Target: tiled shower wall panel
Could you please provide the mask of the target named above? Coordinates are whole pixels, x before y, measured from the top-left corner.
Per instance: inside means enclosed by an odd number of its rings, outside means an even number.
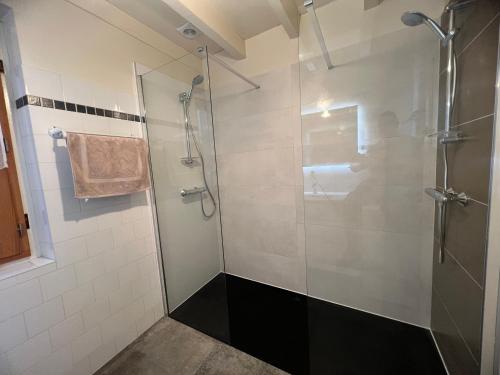
[[[213,109],[221,204],[222,223],[226,272],[246,278],[302,293],[306,293],[305,280],[305,258],[303,212],[302,160],[298,65],[292,64],[277,68],[269,69],[264,73],[250,77],[261,85],[260,89],[250,89],[247,83],[236,82],[213,87]],[[228,73],[214,71],[215,76]],[[212,71],[220,68],[211,64]]]
[[[90,374],[94,372],[164,315],[150,203],[147,192],[124,196],[85,200],[74,199],[72,178],[65,141],[53,139],[46,134],[49,126],[57,126],[65,130],[124,136],[142,136],[141,123],[30,105],[16,110],[20,152],[24,152],[25,165],[19,167],[28,171],[29,192],[36,204],[36,214],[45,227],[44,245],[53,249],[56,262],[37,271],[0,281],[0,299],[6,303],[0,304],[0,371],[1,375],[28,374]],[[34,68],[22,67],[26,92],[35,95],[131,113],[137,113],[135,98],[130,94],[112,91],[67,76]]]
[[[454,374],[479,374],[479,365],[481,354],[481,336],[486,247],[487,221],[489,205],[490,170],[494,117],[495,88],[497,63],[500,2],[493,0],[481,0],[464,9],[457,11],[455,21],[459,31],[455,39],[458,66],[457,75],[458,80],[455,109],[452,124],[453,128],[463,133],[467,140],[457,144],[449,144],[449,186],[460,192],[465,191],[473,199],[466,208],[453,203],[449,205],[447,214],[445,262],[441,265],[437,263],[438,244],[436,239],[434,249],[432,317],[432,330],[450,372]],[[445,51],[442,47],[441,59],[440,96],[443,103],[446,74],[444,70],[446,58]],[[437,186],[443,187],[442,158],[437,163]],[[443,126],[443,106],[440,106],[439,126]],[[448,21],[445,15],[442,20],[445,27]]]

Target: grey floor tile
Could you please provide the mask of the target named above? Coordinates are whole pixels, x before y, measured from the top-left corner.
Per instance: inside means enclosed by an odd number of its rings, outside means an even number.
[[[170,319],[166,318],[160,321],[100,370],[96,375],[232,375],[284,375],[287,374],[249,355],[213,339],[189,327]]]
[[[237,350],[226,345],[220,344],[215,348],[196,373],[196,375],[231,375],[235,374],[242,375],[260,375],[265,364],[265,363],[251,356]]]

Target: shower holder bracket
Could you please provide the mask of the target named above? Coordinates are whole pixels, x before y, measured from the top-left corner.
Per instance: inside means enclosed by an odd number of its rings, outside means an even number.
[[[461,132],[457,131],[445,131],[437,136],[440,144],[445,144],[456,143],[464,141],[466,139]]]
[[[190,158],[188,157],[184,157],[180,158],[180,160],[181,164],[187,167],[191,167],[189,168],[195,167],[200,165],[199,158],[194,156]]]
[[[456,202],[463,207],[466,207],[469,203],[471,198],[464,192],[460,192],[460,193],[456,192],[453,188],[449,188],[446,192],[446,194],[451,202]]]

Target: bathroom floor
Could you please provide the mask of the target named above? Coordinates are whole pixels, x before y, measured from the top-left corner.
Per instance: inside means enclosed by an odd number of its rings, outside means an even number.
[[[285,375],[288,374],[266,363],[216,340],[172,319],[164,318],[157,323],[150,329],[99,371],[96,375],[189,375],[193,374],[202,375],[214,374],[221,375]]]

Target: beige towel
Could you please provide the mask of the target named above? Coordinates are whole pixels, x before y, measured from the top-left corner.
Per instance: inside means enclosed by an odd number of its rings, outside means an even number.
[[[105,136],[67,132],[67,145],[72,168],[75,194],[75,198],[93,198],[123,195],[146,190],[150,187],[147,144],[144,139],[137,138]]]

